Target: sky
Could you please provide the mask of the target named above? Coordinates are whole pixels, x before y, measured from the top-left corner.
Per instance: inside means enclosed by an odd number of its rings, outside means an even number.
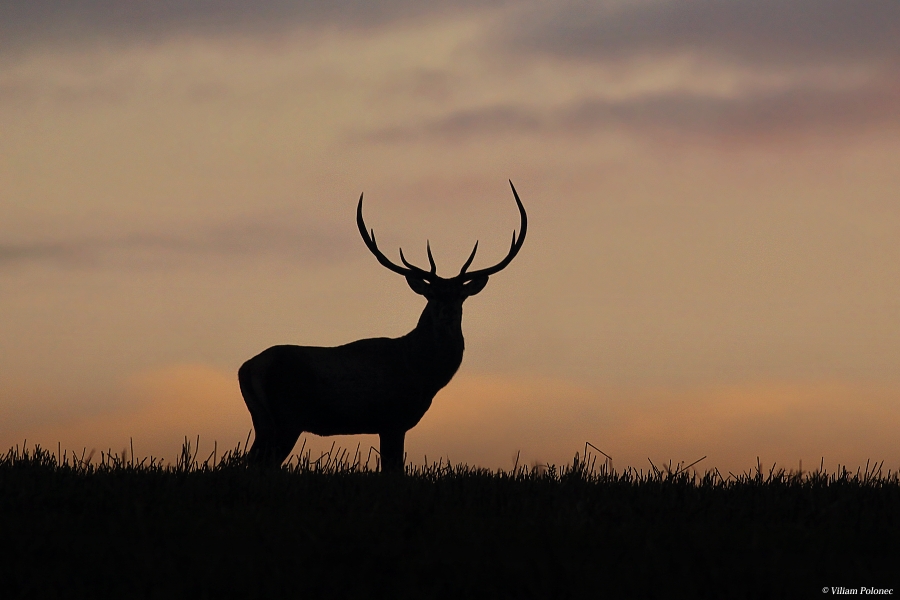
[[[464,306],[465,355],[461,369],[406,439],[408,463],[441,460],[493,468],[568,462],[589,443],[611,456],[615,468],[699,462],[696,468],[738,472],[773,463],[788,469],[884,462],[884,471],[900,467],[900,90],[900,3],[893,1],[794,0],[428,2],[401,0],[383,2],[40,0],[0,5],[0,447],[35,444],[77,452],[108,451],[176,460],[184,439],[199,440],[201,456],[253,438],[235,374],[242,362],[275,344],[334,346],[360,338],[403,335],[414,327],[425,301],[369,254],[355,226],[356,201],[365,192],[366,219],[387,255],[424,265],[428,239],[441,275],[455,275],[478,239],[474,270],[502,259],[519,222],[507,180],[513,180],[530,217],[527,238],[517,258]],[[335,445],[366,454],[377,436],[307,437],[297,444],[315,455]]]

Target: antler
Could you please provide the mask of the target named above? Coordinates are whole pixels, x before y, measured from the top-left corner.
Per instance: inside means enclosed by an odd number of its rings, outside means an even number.
[[[494,266],[466,273],[466,270],[471,264],[474,259],[478,244],[477,240],[472,252],[462,268],[456,279],[463,281],[470,281],[476,278],[489,276],[494,274],[505,268],[510,263],[520,250],[525,238],[527,230],[527,215],[514,186],[510,180],[509,182],[520,213],[521,223],[521,229],[517,240],[515,229],[513,232],[511,247],[506,257]]]
[[[430,271],[426,271],[408,262],[400,248],[400,257],[404,267],[398,265],[389,260],[378,248],[375,239],[374,230],[367,231],[362,214],[363,193],[361,194],[357,209],[357,223],[359,231],[367,247],[382,265],[394,272],[406,276],[413,276],[431,282],[441,278],[436,275],[436,267],[430,247],[430,242],[426,243],[427,254],[430,265]],[[518,237],[513,230],[511,247],[506,257],[494,266],[467,273],[466,271],[473,261],[478,247],[477,240],[471,253],[454,280],[465,282],[478,278],[493,275],[506,267],[518,253],[524,241],[527,230],[527,215],[515,188],[510,179],[509,182],[520,213],[521,221],[521,228]]]
[[[437,278],[436,273],[436,266],[430,248],[430,242],[426,242],[427,253],[431,269],[430,272],[420,268],[408,262],[405,258],[401,247],[400,252],[400,257],[402,262],[406,268],[397,265],[388,259],[378,248],[375,240],[374,229],[371,229],[368,233],[363,219],[362,212],[363,194],[361,194],[358,205],[357,212],[357,223],[359,231],[367,247],[375,256],[380,264],[394,272],[404,276],[413,276],[428,281],[432,281]]]

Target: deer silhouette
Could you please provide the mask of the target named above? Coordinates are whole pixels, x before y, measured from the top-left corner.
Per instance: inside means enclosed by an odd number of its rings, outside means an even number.
[[[476,254],[478,242],[456,277],[439,278],[428,241],[426,245],[430,269],[426,271],[408,262],[400,249],[401,266],[390,261],[377,247],[373,230],[368,234],[362,215],[362,194],[357,207],[357,226],[366,246],[383,266],[404,277],[412,290],[426,298],[427,303],[414,329],[403,337],[363,339],[335,347],[280,345],[271,347],[244,363],[238,373],[240,388],[253,422],[255,440],[247,455],[251,463],[276,466],[283,463],[303,431],[323,436],[346,434],[379,434],[382,471],[404,471],[404,434],[418,423],[430,406],[437,392],[449,383],[461,364],[464,348],[462,329],[462,303],[485,288],[489,277],[507,267],[520,250],[526,235],[527,214],[511,181],[510,185],[521,216],[520,234],[513,233],[510,250],[504,259],[492,267],[467,272]]]

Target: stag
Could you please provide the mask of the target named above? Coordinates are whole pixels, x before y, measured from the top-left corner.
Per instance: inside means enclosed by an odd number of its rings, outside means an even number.
[[[520,234],[513,231],[511,247],[505,258],[491,267],[468,272],[478,248],[477,243],[457,276],[449,278],[438,277],[429,241],[426,245],[430,267],[427,271],[408,262],[400,249],[401,266],[392,262],[378,249],[373,229],[368,232],[362,216],[362,194],[357,207],[357,226],[365,244],[381,265],[404,277],[412,291],[426,298],[427,303],[414,329],[403,337],[363,339],[335,347],[280,345],[271,347],[244,363],[238,373],[241,391],[252,418],[256,438],[248,453],[251,463],[278,466],[288,456],[300,435],[305,432],[323,436],[346,434],[379,434],[382,471],[404,471],[404,434],[418,423],[430,406],[436,393],[449,383],[461,364],[464,348],[462,329],[462,303],[485,287],[490,276],[507,267],[520,250],[526,235],[527,215],[511,180],[510,184],[521,218]]]

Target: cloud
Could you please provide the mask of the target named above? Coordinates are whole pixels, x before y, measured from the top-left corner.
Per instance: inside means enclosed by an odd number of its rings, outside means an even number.
[[[774,64],[784,64],[859,61],[893,64],[900,55],[900,4],[893,0],[874,0],[860,4],[836,0],[691,0],[687,1],[661,0],[588,2],[574,0],[541,4],[532,10],[523,10],[507,21],[505,40],[514,48],[559,57],[589,60],[611,60],[646,55],[699,54],[718,60]]]
[[[588,134],[599,132],[621,131],[652,137],[674,135],[707,138],[786,138],[813,133],[838,134],[867,131],[900,124],[900,113],[895,109],[900,103],[900,80],[891,85],[876,81],[849,89],[804,86],[727,96],[680,91],[667,91],[623,99],[586,98],[561,106],[540,108],[510,104],[461,110],[418,124],[389,127],[369,133],[367,137],[375,142],[403,142],[427,139],[453,140],[501,135]]]
[[[36,0],[27,2],[5,2],[0,5],[0,52],[40,46],[82,43],[114,42],[120,44],[153,43],[175,36],[211,36],[230,35],[275,36],[293,30],[322,31],[330,28],[361,30],[376,28],[401,20],[450,14],[455,11],[484,8],[492,4],[470,0],[436,3],[417,0],[390,0],[375,2],[356,0],[338,0],[331,2],[316,2],[309,0],[260,0],[250,3],[237,0],[196,0],[189,2],[170,0],[153,0],[142,2],[125,2],[117,0]]]
[[[244,222],[233,222],[189,233],[163,233],[141,232],[117,236],[99,236],[76,239],[15,242],[0,242],[0,268],[5,266],[40,263],[82,267],[110,264],[143,264],[147,265],[179,263],[188,257],[257,257],[266,255],[304,263],[319,263],[340,260],[348,250],[337,236],[317,227],[249,220]]]
[[[553,115],[533,109],[511,105],[503,105],[480,108],[457,110],[439,118],[414,125],[407,125],[388,127],[366,134],[370,140],[380,142],[392,142],[415,141],[420,139],[433,137],[442,138],[463,138],[473,136],[489,136],[499,134],[540,132],[552,127]]]
[[[123,43],[152,42],[178,35],[270,35],[299,28],[311,31],[330,29],[372,29],[404,20],[423,18],[444,18],[468,11],[501,8],[491,37],[518,51],[525,50],[565,57],[604,59],[640,54],[697,52],[740,60],[779,62],[842,60],[889,62],[900,54],[896,40],[900,32],[900,7],[895,0],[872,0],[862,3],[848,3],[842,0],[689,0],[534,1],[526,2],[458,0],[438,3],[410,0],[313,2],[309,0],[261,0],[251,3],[234,0],[217,0],[124,2],[120,0],[35,0],[0,3],[0,51],[37,45],[112,40]]]

